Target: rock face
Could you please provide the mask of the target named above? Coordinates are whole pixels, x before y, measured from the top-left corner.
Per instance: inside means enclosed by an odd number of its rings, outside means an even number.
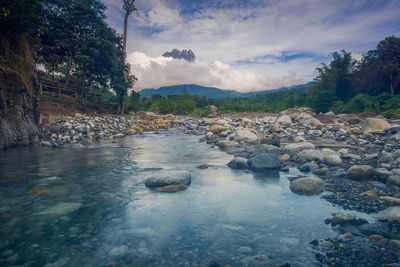
[[[4,149],[9,147],[33,144],[38,142],[38,131],[35,123],[35,119],[37,117],[34,98],[27,85],[20,74],[12,70],[7,69],[0,66],[0,148]]]
[[[250,169],[258,171],[267,170],[278,170],[280,167],[280,158],[278,154],[272,153],[260,153],[255,156],[255,157],[250,159],[249,161],[249,165]]]
[[[366,165],[355,165],[351,167],[350,168],[346,173],[348,178],[355,180],[363,181],[366,180],[370,180],[373,178],[374,174],[374,169],[372,166]]]
[[[163,170],[165,171],[161,171],[154,175],[150,177],[145,181],[145,185],[150,188],[159,188],[167,186],[176,185],[182,185],[189,186],[191,182],[191,177],[190,173],[186,171],[174,170]]]
[[[370,118],[368,118],[361,122],[361,127],[364,132],[370,132],[375,133],[373,132],[381,131],[385,130],[385,128],[390,126],[390,125],[386,120],[382,119]]]
[[[324,182],[320,179],[316,177],[306,177],[304,178],[300,178],[295,180],[290,183],[290,189],[294,192],[299,194],[312,195],[321,193],[323,190]]]

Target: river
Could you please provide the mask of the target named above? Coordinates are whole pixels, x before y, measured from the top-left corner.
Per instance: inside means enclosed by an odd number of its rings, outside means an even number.
[[[226,165],[233,157],[200,141],[198,136],[190,136],[175,130],[156,133],[148,133],[96,144],[86,148],[55,149],[47,148],[15,148],[0,153],[0,265],[45,266],[133,266],[207,266],[211,261],[234,266],[248,266],[281,264],[289,261],[295,266],[311,266],[315,260],[310,240],[336,235],[323,220],[339,209],[317,196],[300,196],[290,192],[288,176],[297,174],[295,170],[272,177],[247,171],[229,169]],[[159,169],[186,169],[192,174],[192,183],[187,190],[175,193],[162,193],[149,190],[143,183],[146,178]],[[210,168],[202,170],[194,167],[207,163]]]

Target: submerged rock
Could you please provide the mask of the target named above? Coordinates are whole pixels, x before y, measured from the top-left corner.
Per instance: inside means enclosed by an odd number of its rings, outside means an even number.
[[[180,170],[163,170],[165,171],[161,171],[150,177],[145,181],[145,185],[150,188],[158,188],[167,186],[172,185],[182,185],[189,186],[191,182],[191,176],[189,172]]]
[[[240,157],[234,157],[228,164],[229,167],[237,169],[248,169],[249,167],[248,163],[248,159]]]
[[[185,189],[189,188],[185,185],[180,184],[178,185],[170,185],[157,188],[156,189],[157,191],[162,192],[171,193],[181,191],[187,190]]]
[[[61,215],[73,212],[79,209],[82,205],[81,203],[63,202],[61,202],[39,213],[41,215]]]

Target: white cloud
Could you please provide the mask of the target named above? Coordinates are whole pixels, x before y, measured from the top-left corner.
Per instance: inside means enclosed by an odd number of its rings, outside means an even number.
[[[398,24],[398,14],[400,14],[400,2],[396,0],[379,1],[367,0],[352,1],[332,0],[280,0],[218,1],[149,0],[136,2],[138,10],[129,17],[128,42],[129,59],[133,66],[134,74],[139,77],[137,88],[159,87],[165,85],[189,83],[196,83],[207,86],[214,86],[226,89],[249,90],[253,88],[260,89],[270,89],[311,81],[315,74],[314,70],[322,62],[327,62],[329,53],[343,49],[353,52],[356,58],[374,48],[379,41],[389,35],[400,35]],[[173,48],[182,49],[193,49],[197,59],[193,65],[181,60],[168,60],[159,56]],[[111,25],[121,30],[122,19],[120,11],[120,2],[104,0],[109,8],[108,14]],[[289,54],[301,54],[299,58],[286,59]],[[196,9],[184,13],[188,5]],[[248,63],[236,64],[240,60]],[[223,3],[230,8],[221,7]],[[252,3],[258,3],[255,7]]]
[[[241,68],[234,68],[228,64],[217,61],[210,62],[204,61],[197,61],[190,63],[184,60],[164,57],[150,57],[141,52],[134,52],[128,55],[128,61],[132,66],[132,71],[138,79],[138,81],[135,86],[135,90],[139,90],[147,88],[157,88],[162,86],[182,84],[197,84],[205,86],[217,87],[223,89],[231,89],[241,91],[261,90],[278,88],[282,86],[289,86],[301,83],[305,81],[298,75],[296,75],[297,71],[295,67],[298,64],[294,64],[290,69],[283,65],[272,68],[266,68],[259,73]]]

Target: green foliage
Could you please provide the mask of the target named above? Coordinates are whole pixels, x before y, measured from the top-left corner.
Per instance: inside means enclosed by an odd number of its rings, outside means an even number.
[[[87,107],[88,101],[89,100],[79,98],[78,100],[77,98],[77,100],[79,107],[84,108],[86,105]]]

